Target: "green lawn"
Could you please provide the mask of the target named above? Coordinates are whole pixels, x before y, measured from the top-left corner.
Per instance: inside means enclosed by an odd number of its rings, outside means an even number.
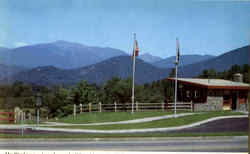
[[[81,138],[85,139],[98,138],[122,138],[126,137],[127,138],[146,137],[152,138],[153,137],[189,137],[208,136],[245,136],[249,134],[246,132],[224,132],[222,133],[145,133],[127,134],[62,134],[64,133],[58,134],[34,134],[32,135],[24,134],[24,136],[21,136],[21,134],[0,134],[0,138],[37,138],[35,139],[42,138],[40,139],[47,138]]]
[[[67,117],[60,119],[56,121],[54,120],[49,120],[52,122],[56,122],[71,123],[76,124],[93,123],[108,122],[112,122],[121,121],[130,120],[148,117],[164,116],[165,115],[173,114],[173,112],[161,112],[157,111],[159,112],[136,112],[133,114],[132,114],[129,112],[105,112],[99,113],[101,112],[95,112],[78,114],[75,120],[73,120],[73,116],[71,115]]]
[[[1,124],[10,124],[9,121],[3,120],[5,121],[1,120],[0,123]]]
[[[169,127],[180,126],[189,124],[204,120],[215,117],[221,116],[238,115],[242,115],[242,113],[227,111],[223,111],[219,112],[208,112],[201,114],[191,115],[183,117],[166,119],[162,120],[158,120],[150,122],[139,123],[133,124],[115,124],[109,125],[89,126],[81,126],[77,125],[73,126],[53,126],[53,128],[61,128],[80,129],[85,129],[104,130],[113,130],[130,129],[134,129],[153,128],[158,128]]]

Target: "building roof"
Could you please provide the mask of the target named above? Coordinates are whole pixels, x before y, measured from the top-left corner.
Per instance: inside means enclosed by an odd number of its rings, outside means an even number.
[[[250,86],[250,85],[245,83],[239,82],[235,82],[227,80],[219,79],[207,79],[189,78],[178,78],[178,82],[180,82],[186,84],[190,84],[199,86],[204,87],[210,89],[244,89],[248,90]],[[170,80],[175,80],[175,78],[167,78]]]

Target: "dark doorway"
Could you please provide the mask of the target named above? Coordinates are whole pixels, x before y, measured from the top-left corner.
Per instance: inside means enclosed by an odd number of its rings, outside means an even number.
[[[236,110],[237,104],[237,94],[238,93],[234,92],[232,94],[232,110]]]

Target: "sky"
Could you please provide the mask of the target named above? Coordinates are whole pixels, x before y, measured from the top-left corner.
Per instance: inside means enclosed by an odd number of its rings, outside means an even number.
[[[180,43],[180,50],[181,54],[205,54],[218,55],[250,44],[250,0],[176,0],[174,1],[164,0],[71,0],[0,0],[0,47],[14,48],[27,45],[51,42],[62,40],[79,43],[90,46],[109,47],[120,49],[131,54],[133,46],[133,33],[136,33],[140,54],[147,53],[164,58],[176,55],[176,38],[178,38]]]

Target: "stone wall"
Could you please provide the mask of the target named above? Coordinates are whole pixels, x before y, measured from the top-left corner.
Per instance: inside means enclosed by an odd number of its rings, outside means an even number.
[[[238,103],[237,106],[237,110],[242,111],[248,111],[248,101],[245,102],[247,103]]]
[[[218,111],[223,110],[223,97],[216,97],[208,96],[207,98],[207,102],[205,103],[195,103],[194,101],[194,111]]]

